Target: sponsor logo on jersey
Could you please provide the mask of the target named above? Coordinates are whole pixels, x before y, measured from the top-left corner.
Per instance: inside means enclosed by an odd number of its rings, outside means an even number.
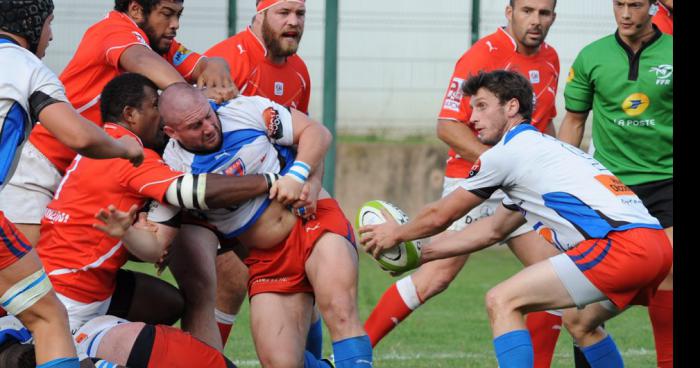
[[[478,160],[475,162],[470,170],[469,175],[468,177],[470,178],[474,176],[479,172],[481,164],[480,161],[480,159],[476,159]]]
[[[633,191],[623,183],[616,177],[612,175],[598,175],[594,177],[598,181],[607,189],[612,193],[617,196],[631,196],[635,195]]]
[[[173,57],[173,65],[176,67],[181,65],[187,58],[187,57],[191,55],[191,51],[184,46],[181,45],[175,53]]]
[[[266,126],[268,136],[274,139],[280,139],[283,135],[283,129],[281,120],[278,111],[272,107],[267,107],[263,112],[263,120]]]
[[[540,82],[540,75],[538,70],[530,70],[529,73],[530,83],[532,84],[536,84]]]
[[[274,85],[274,94],[277,96],[282,96],[284,93],[284,83],[282,82],[275,82]]]
[[[663,64],[652,68],[648,71],[655,73],[657,78],[656,83],[658,85],[670,85],[672,75],[673,71],[673,66],[668,64]]]
[[[246,172],[245,165],[242,159],[238,158],[228,167],[224,170],[224,174],[228,176],[244,176]]]
[[[621,106],[624,112],[629,116],[636,116],[641,114],[648,108],[649,104],[649,97],[642,93],[633,93],[625,99]]]
[[[571,81],[574,78],[575,74],[573,67],[569,69],[569,72],[567,78],[567,83]]]
[[[463,93],[461,87],[464,81],[464,79],[454,77],[452,81],[445,97],[443,107],[445,109],[454,110],[452,111],[459,112],[460,110],[460,103],[463,97]]]
[[[498,49],[497,47],[493,46],[494,45],[490,42],[492,41],[486,41],[486,44],[489,48],[489,52],[492,52]]]
[[[82,332],[75,338],[75,342],[79,344],[80,343],[85,340],[88,336],[88,335]]]
[[[142,43],[143,44],[148,46],[148,44],[141,34],[139,32],[133,31],[132,30],[132,34],[134,34],[138,42]]]

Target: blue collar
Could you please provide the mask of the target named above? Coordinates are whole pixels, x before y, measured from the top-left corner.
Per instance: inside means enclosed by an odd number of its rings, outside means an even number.
[[[11,37],[7,35],[0,35],[0,44],[8,43],[15,44],[15,45],[20,46],[18,42],[14,39]]]
[[[506,144],[513,138],[517,135],[522,132],[531,130],[536,131],[538,130],[533,126],[529,120],[525,120],[516,126],[506,133],[505,137],[504,144]]]

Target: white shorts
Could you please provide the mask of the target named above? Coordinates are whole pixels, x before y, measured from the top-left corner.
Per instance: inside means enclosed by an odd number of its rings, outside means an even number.
[[[613,312],[620,312],[611,301],[594,285],[587,278],[570,258],[567,254],[563,253],[556,256],[550,257],[549,260],[568,293],[578,308],[581,309],[587,305],[593,303],[598,302],[607,309]]]
[[[498,207],[502,206],[502,202],[505,197],[505,193],[501,190],[497,190],[491,197],[478,206],[474,208],[464,216],[454,222],[448,227],[447,231],[460,231],[470,224],[483,218],[493,215]],[[442,198],[448,195],[454,190],[459,187],[459,184],[465,179],[444,177]],[[529,223],[525,223],[515,230],[504,239],[504,242],[510,239],[526,233],[533,230],[533,226]]]
[[[88,357],[95,358],[97,354],[102,338],[113,328],[120,324],[127,323],[130,321],[121,318],[109,315],[104,315],[92,319],[81,326],[74,335],[74,341],[79,359],[82,360]]]
[[[54,165],[30,142],[26,142],[23,146],[18,164],[13,176],[0,193],[0,209],[10,221],[16,224],[40,224],[46,207],[53,198],[56,189],[63,178]]]
[[[64,305],[67,311],[69,322],[70,330],[73,335],[87,322],[97,317],[105,315],[110,307],[111,297],[105,300],[89,303],[83,303],[69,298],[57,292],[57,296]]]

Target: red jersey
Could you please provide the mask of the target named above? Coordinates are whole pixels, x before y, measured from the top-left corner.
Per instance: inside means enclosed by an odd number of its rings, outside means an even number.
[[[133,167],[129,160],[119,159],[96,160],[77,155],[61,182],[52,202],[48,205],[41,223],[41,236],[36,248],[47,273],[57,292],[77,301],[87,303],[104,300],[111,296],[114,290],[116,271],[127,262],[128,253],[119,239],[110,237],[91,226],[98,221],[94,217],[98,210],[112,204],[122,211],[127,211],[132,205],[143,206],[148,199],[162,201],[171,182],[182,175],[165,164],[157,153],[149,149],[144,149],[144,162],[138,167]],[[134,133],[118,125],[108,123],[103,126],[109,135],[116,138],[126,135],[136,137]]]
[[[535,103],[531,121],[538,130],[543,131],[556,115],[555,99],[557,88],[560,64],[557,53],[549,44],[542,43],[539,52],[532,56],[528,56],[517,52],[517,44],[504,28],[499,28],[496,32],[477,41],[457,62],[442,104],[438,119],[454,120],[468,125],[476,135],[473,125],[469,123],[471,113],[470,100],[468,96],[463,96],[461,85],[470,75],[476,75],[480,71],[491,71],[501,69],[515,71],[525,76],[532,84],[535,96]],[[453,178],[466,178],[473,163],[463,159],[450,148],[447,163],[445,176]]]
[[[150,48],[148,39],[144,31],[130,18],[126,14],[112,10],[104,19],[89,28],[82,39],[74,56],[59,77],[65,88],[67,97],[73,106],[82,116],[102,127],[99,104],[101,92],[106,84],[124,71],[119,66],[120,55],[130,46],[140,44]],[[59,172],[63,173],[76,155],[74,151],[60,143],[48,130],[39,124],[32,130],[29,139],[33,145],[55,165]],[[190,76],[202,56],[188,50],[174,39],[168,53],[162,56],[186,79]]]
[[[262,96],[287,107],[292,107],[308,114],[308,108],[311,88],[308,70],[303,60],[296,54],[289,56],[284,64],[274,64],[266,58],[267,50],[263,42],[257,38],[250,28],[243,31],[215,45],[203,54],[207,56],[223,57],[228,63],[231,71],[231,77],[242,95],[249,96]]]
[[[653,16],[652,21],[659,29],[662,32],[673,36],[673,15],[671,11],[667,8],[660,2],[657,2],[659,8],[656,14]]]

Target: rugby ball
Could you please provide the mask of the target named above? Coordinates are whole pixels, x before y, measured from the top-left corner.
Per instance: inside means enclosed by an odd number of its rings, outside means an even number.
[[[421,240],[414,240],[401,243],[381,253],[377,261],[383,269],[395,273],[402,273],[417,268],[420,260],[420,252],[422,244]],[[386,222],[381,209],[385,209],[393,218],[397,223],[402,224],[408,222],[408,216],[398,207],[390,203],[379,200],[373,200],[363,204],[358,211],[356,219],[356,226],[358,230],[361,226],[379,224]]]

